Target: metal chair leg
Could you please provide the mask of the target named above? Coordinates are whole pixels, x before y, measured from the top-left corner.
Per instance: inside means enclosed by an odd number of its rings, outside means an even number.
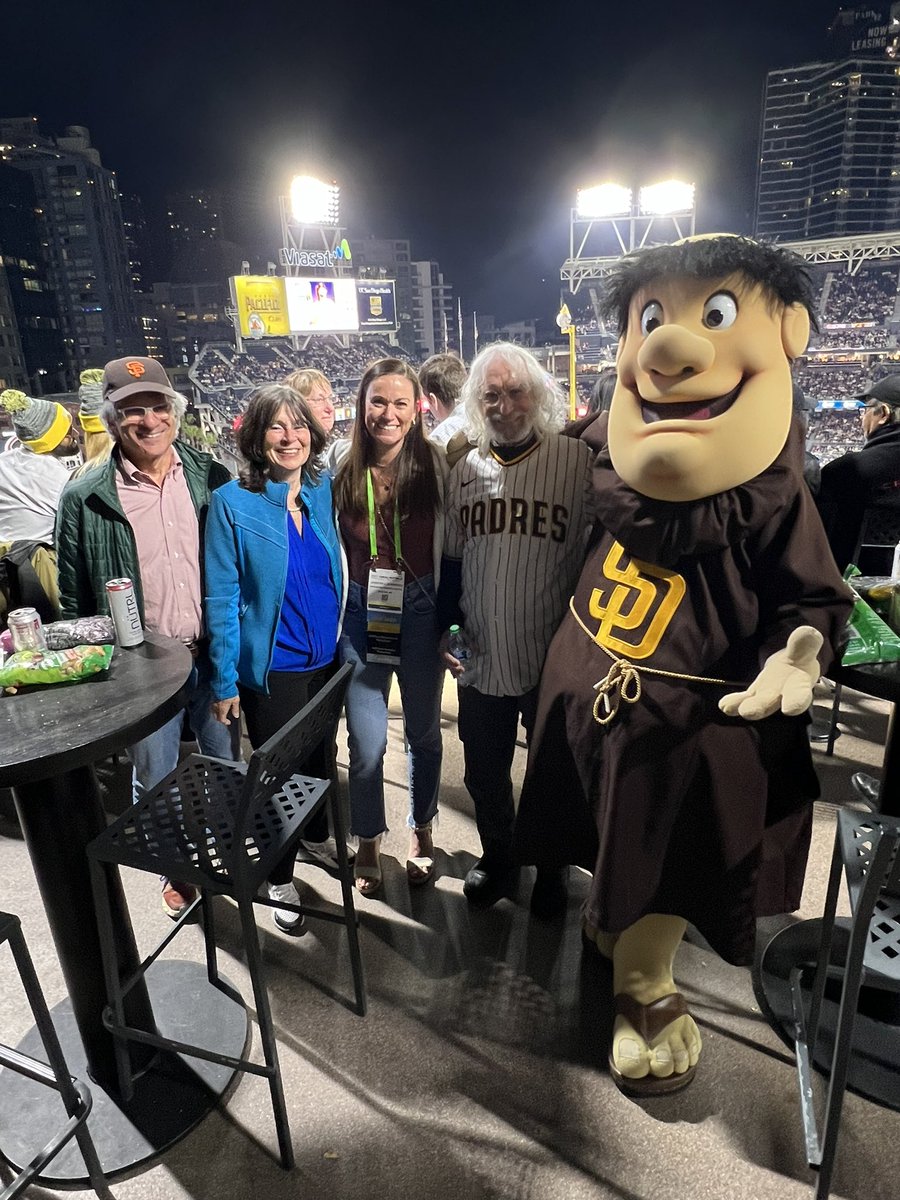
[[[834,695],[830,719],[825,753],[829,756],[833,756],[834,746],[837,735],[837,725],[842,694],[842,683],[836,683],[835,688]]]
[[[92,1187],[100,1197],[110,1196],[94,1143],[85,1125],[93,1103],[89,1089],[70,1075],[18,918],[7,929],[6,934],[18,973],[59,1093],[71,1122],[0,1195],[0,1200],[12,1200],[22,1194],[44,1167],[72,1137],[76,1138]]]
[[[863,963],[869,936],[869,928],[876,901],[883,882],[892,851],[891,840],[881,837],[874,853],[866,879],[857,901],[851,925],[850,940],[844,967],[844,979],[835,1036],[832,1066],[828,1087],[821,1141],[821,1159],[814,1200],[828,1200],[852,1049],[852,1039],[863,975]]]
[[[200,889],[203,934],[208,980],[215,987],[219,982],[217,959],[217,946],[215,938],[215,927],[212,898],[206,889]]]
[[[247,956],[248,971],[253,990],[264,1057],[268,1070],[270,1092],[282,1165],[285,1170],[291,1170],[295,1164],[277,1047],[255,917],[252,901],[247,899],[238,899],[238,905]]]
[[[348,938],[348,946],[358,1014],[365,1017],[367,1010],[367,1000],[358,932],[358,921],[353,896],[353,888],[351,870],[347,854],[343,814],[340,807],[340,795],[332,780],[330,805],[339,867],[339,874],[344,912]]]

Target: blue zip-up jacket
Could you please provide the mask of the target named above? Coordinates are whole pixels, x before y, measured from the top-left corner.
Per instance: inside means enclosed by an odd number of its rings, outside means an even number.
[[[213,672],[212,689],[216,701],[238,695],[238,683],[268,695],[267,681],[285,589],[288,562],[287,483],[266,482],[264,493],[250,492],[234,480],[213,493],[207,519],[205,540],[206,618]],[[346,579],[333,508],[330,476],[323,475],[315,486],[302,483],[300,495],[312,529],[327,550],[342,620],[346,594]]]

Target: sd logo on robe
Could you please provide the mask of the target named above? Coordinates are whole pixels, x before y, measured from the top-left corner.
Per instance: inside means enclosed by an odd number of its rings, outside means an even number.
[[[679,574],[629,557],[619,542],[613,542],[603,565],[603,574],[614,586],[594,589],[589,602],[589,612],[601,622],[594,640],[615,653],[633,659],[646,659],[655,652],[685,593],[685,581]]]

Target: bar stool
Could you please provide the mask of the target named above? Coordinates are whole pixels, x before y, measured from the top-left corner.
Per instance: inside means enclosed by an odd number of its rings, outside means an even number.
[[[863,984],[900,993],[900,823],[896,819],[846,809],[839,813],[825,905],[819,951],[807,1013],[804,1009],[801,966],[793,969],[790,979],[792,1005],[795,1024],[795,1047],[808,1165],[819,1170],[814,1200],[828,1200],[849,1067],[860,990]],[[832,962],[836,909],[842,874],[846,876],[851,912],[849,938],[845,962],[837,968],[843,977],[823,1122],[820,1135],[815,1112],[811,1063],[816,1049],[825,988]]]
[[[85,1124],[92,1107],[92,1096],[87,1086],[69,1074],[57,1036],[17,916],[0,912],[0,944],[8,942],[48,1060],[49,1065],[4,1045],[0,1045],[0,1066],[57,1091],[70,1118],[62,1128],[0,1194],[0,1200],[14,1200],[30,1186],[48,1164],[74,1136],[77,1140],[93,1188],[99,1196],[109,1197],[105,1181],[93,1142]]]

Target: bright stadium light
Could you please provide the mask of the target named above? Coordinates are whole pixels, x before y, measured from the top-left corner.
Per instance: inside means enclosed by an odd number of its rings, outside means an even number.
[[[579,217],[588,218],[605,218],[630,214],[632,205],[632,189],[613,183],[604,183],[592,187],[578,190],[576,198],[576,212]]]
[[[662,216],[678,213],[693,212],[695,184],[674,180],[641,187],[639,204],[641,216]]]
[[[335,226],[339,224],[339,187],[334,184],[328,184],[309,176],[294,176],[290,186],[290,205],[292,218],[299,224],[320,226],[324,225]]]

